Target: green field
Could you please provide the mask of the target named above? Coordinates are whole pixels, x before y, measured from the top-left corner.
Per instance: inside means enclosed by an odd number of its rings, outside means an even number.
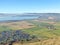
[[[45,22],[39,22],[33,21],[29,20],[31,21],[26,21],[35,25],[36,26],[31,28],[25,29],[21,29],[24,31],[32,35],[36,35],[36,36],[45,38],[45,37],[49,38],[47,37],[51,38],[56,35],[56,36],[60,36],[60,24],[59,26],[60,22],[55,22],[57,23],[53,26],[57,29],[55,30],[50,30],[44,26],[51,25]],[[7,26],[0,26],[0,32],[3,31],[7,30],[5,31],[10,30],[14,30]],[[17,28],[17,30],[18,30],[18,29]]]
[[[21,30],[31,35],[35,35],[37,37],[42,40],[48,39],[52,39],[58,37],[56,38],[60,37],[60,22],[56,22],[55,24],[51,24],[44,22],[39,22],[31,20],[27,21],[29,20],[25,20],[29,23],[35,24],[34,25],[35,27],[23,29],[18,29],[16,30]],[[12,30],[14,29],[9,28],[11,27],[5,26],[1,26],[0,24],[0,32],[5,31]],[[56,29],[49,30],[46,26],[50,26],[48,25],[53,25]]]
[[[36,27],[28,29],[24,29],[24,31],[28,32],[27,33],[35,35],[41,38],[41,37],[46,38],[54,38],[54,36],[60,36],[60,25],[57,25],[58,23],[59,22],[55,23],[57,24],[53,26],[57,29],[55,30],[50,30],[44,27],[45,25],[49,25],[49,24],[44,22],[44,23],[37,22],[31,21],[28,22],[35,24],[33,25],[36,25]]]

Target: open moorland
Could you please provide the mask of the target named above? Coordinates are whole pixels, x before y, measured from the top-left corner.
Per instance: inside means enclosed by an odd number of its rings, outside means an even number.
[[[60,43],[60,22],[53,22],[52,24],[52,21],[42,20],[43,21],[39,20],[27,20],[25,21],[9,22],[1,23],[0,24],[0,32],[12,30],[16,31],[17,30],[21,30],[27,33],[28,34],[36,36],[38,38],[35,40],[30,41],[26,42],[26,41],[22,44],[25,45],[29,45],[27,44],[32,45],[60,45],[59,41]],[[18,42],[14,42],[13,45],[22,45],[20,41]]]
[[[41,19],[43,18],[39,19],[41,18],[36,19],[26,20],[19,21],[13,22],[15,21],[7,22],[0,22],[0,45],[60,45],[60,21],[56,21],[53,17],[49,17],[48,19]]]

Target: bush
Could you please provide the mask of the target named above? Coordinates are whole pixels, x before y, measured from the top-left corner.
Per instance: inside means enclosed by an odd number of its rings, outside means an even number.
[[[10,31],[6,31],[0,32],[0,44],[3,43],[4,44],[5,43],[9,43],[14,41],[14,42],[18,41],[24,42],[25,41],[29,41],[36,38],[36,36],[30,36],[30,34],[28,34],[20,30],[12,31],[11,29]],[[23,40],[24,41],[22,41],[22,40]]]

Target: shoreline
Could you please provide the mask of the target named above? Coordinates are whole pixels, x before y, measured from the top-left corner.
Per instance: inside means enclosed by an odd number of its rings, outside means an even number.
[[[22,20],[12,20],[0,21],[0,23],[4,23],[11,22],[23,21],[30,20],[35,20],[33,19],[26,19]]]

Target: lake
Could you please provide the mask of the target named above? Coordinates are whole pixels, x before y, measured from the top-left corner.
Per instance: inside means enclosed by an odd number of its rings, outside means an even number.
[[[20,17],[22,16],[0,16],[0,21],[4,21],[13,20],[22,20],[31,19],[35,19],[39,17],[37,16],[30,16],[32,17],[28,16],[23,17],[25,16]]]

